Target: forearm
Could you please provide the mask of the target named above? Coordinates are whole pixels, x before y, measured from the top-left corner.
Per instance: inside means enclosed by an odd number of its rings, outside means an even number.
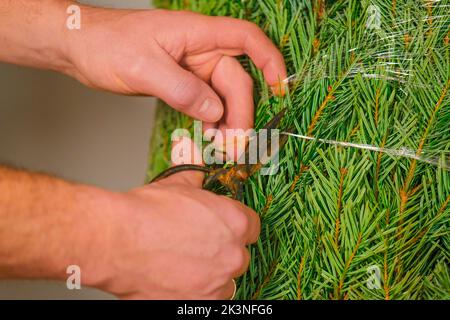
[[[110,213],[114,194],[92,187],[70,183],[45,175],[25,172],[7,168],[0,166],[0,278],[8,278],[31,279],[35,278],[62,279],[67,277],[66,268],[70,265],[78,265],[86,276],[83,282],[92,285],[99,281],[100,275],[95,274],[96,264],[103,263],[103,255],[107,254],[106,245],[110,239],[112,232],[109,227],[111,220]]]
[[[66,26],[66,20],[68,16],[67,9],[73,2],[66,0],[0,0],[0,61],[10,63],[32,67],[55,70],[67,73],[71,66],[70,62],[66,58],[66,38],[68,30]]]

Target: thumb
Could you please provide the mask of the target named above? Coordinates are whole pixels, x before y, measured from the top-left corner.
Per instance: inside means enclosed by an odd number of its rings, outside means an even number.
[[[200,150],[190,138],[184,137],[180,137],[178,140],[173,142],[171,157],[172,165],[174,166],[186,164],[203,165],[203,163]],[[203,172],[192,170],[185,170],[175,174],[164,180],[168,181],[170,183],[185,184],[187,185],[201,188],[203,186],[204,174]]]
[[[154,69],[153,75],[158,75],[157,81],[152,81],[152,93],[160,98],[175,109],[199,120],[207,122],[218,122],[223,116],[224,108],[220,98],[209,85],[191,72],[184,69],[171,57],[164,53],[158,61]]]

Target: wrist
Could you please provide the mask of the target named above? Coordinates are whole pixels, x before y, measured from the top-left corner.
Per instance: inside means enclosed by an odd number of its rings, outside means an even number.
[[[123,198],[122,194],[88,186],[76,186],[74,201],[78,203],[70,213],[72,224],[66,230],[68,235],[64,242],[67,249],[65,255],[53,261],[56,273],[54,278],[61,280],[67,279],[68,275],[66,272],[68,266],[75,265],[80,268],[82,285],[104,289],[104,284],[108,282],[113,277],[111,265],[113,255],[117,247],[116,244],[121,232],[124,222],[120,214],[123,210]]]
[[[46,48],[46,54],[45,61],[50,64],[45,68],[70,75],[74,72],[75,67],[70,54],[71,42],[78,40],[73,36],[80,31],[76,23],[80,22],[80,29],[82,19],[81,10],[82,6],[76,2],[69,0],[46,0],[44,5],[48,11],[41,15],[43,28],[42,28],[43,32],[54,36],[48,36],[45,38],[49,40],[48,48]],[[80,8],[80,15],[72,10],[68,10],[74,8]],[[47,17],[53,17],[50,19]]]
[[[0,278],[66,280],[67,276],[66,271],[69,265],[78,265],[82,271],[82,282],[86,285],[93,285],[102,278],[96,273],[97,267],[105,265],[106,256],[114,235],[119,234],[114,212],[121,209],[118,206],[120,194],[84,185],[70,183],[42,174],[32,173],[0,167],[0,244]]]
[[[152,241],[143,242],[139,235],[145,234],[147,239],[151,239],[153,235],[159,234],[157,226],[161,223],[156,214],[159,201],[157,190],[146,189],[143,193],[134,191],[122,193],[107,194],[103,201],[98,199],[94,202],[95,207],[101,203],[105,203],[104,207],[106,208],[104,216],[105,221],[101,223],[105,235],[95,240],[96,244],[89,254],[83,255],[83,259],[86,270],[82,283],[121,297],[134,290],[133,284],[135,272],[141,268],[141,261],[153,261],[154,256],[148,252],[155,252],[155,247],[159,243],[157,235]],[[90,227],[96,229],[99,227],[94,225]],[[151,270],[150,265],[145,266]]]
[[[39,225],[35,227],[35,235],[31,236],[35,240],[27,250],[28,253],[25,260],[15,265],[19,273],[15,275],[19,278],[40,279],[46,279],[62,281],[66,281],[69,276],[67,272],[69,266],[78,266],[81,272],[81,282],[83,286],[87,286],[101,288],[103,283],[112,276],[108,267],[115,239],[120,232],[120,226],[117,222],[117,216],[116,212],[120,212],[121,194],[85,185],[72,184],[62,181],[58,181],[59,186],[55,186],[54,202],[51,209],[38,219]]]
[[[58,71],[70,68],[70,63],[65,54],[66,41],[65,36],[67,13],[67,9],[73,2],[66,0],[31,0],[26,2],[18,1],[7,2],[6,7],[0,10],[0,46],[3,48],[0,51],[0,61],[31,67]]]
[[[87,5],[75,4],[79,11],[80,23],[79,28],[69,28],[66,26],[62,31],[62,38],[60,50],[61,55],[64,61],[68,62],[65,68],[60,68],[58,71],[66,74],[91,87],[97,87],[93,82],[100,81],[107,76],[103,74],[88,77],[92,73],[92,69],[103,63],[104,58],[100,58],[110,53],[101,51],[98,47],[99,43],[111,41],[112,37],[110,36],[111,30],[107,28],[108,23],[113,22],[119,19],[121,14],[127,10],[109,9],[89,6]],[[74,3],[68,3],[67,7]],[[66,17],[70,16],[66,13]]]

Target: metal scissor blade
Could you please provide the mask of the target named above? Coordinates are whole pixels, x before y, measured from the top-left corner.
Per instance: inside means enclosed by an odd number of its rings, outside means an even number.
[[[232,193],[234,199],[242,200],[243,196],[243,188],[244,184],[249,177],[257,172],[273,158],[281,149],[285,144],[288,138],[288,135],[280,135],[278,131],[281,122],[287,110],[283,109],[268,122],[257,135],[250,137],[256,141],[257,148],[250,148],[248,143],[245,153],[240,157],[237,164],[229,168],[220,168],[214,169],[206,167],[194,165],[182,165],[170,168],[162,173],[152,180],[152,182],[158,181],[178,172],[183,171],[191,170],[204,172],[208,174],[205,178],[203,188],[209,188],[216,182],[218,182]],[[252,152],[256,152],[256,159],[250,157]],[[262,158],[259,154],[259,148],[262,148]],[[255,143],[255,141],[250,140],[249,142]],[[249,160],[255,160],[250,163]],[[263,133],[262,137],[259,133]]]
[[[278,113],[254,136],[250,138],[245,153],[238,159],[238,164],[245,164],[250,166],[254,165],[254,168],[250,170],[252,174],[260,169],[262,164],[267,164],[279,151],[283,147],[287,140],[285,136],[280,137],[279,128],[281,122],[286,112],[285,108]]]

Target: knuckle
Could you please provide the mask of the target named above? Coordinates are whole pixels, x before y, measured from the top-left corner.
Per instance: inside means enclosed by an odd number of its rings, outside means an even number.
[[[128,57],[129,64],[127,69],[129,73],[133,76],[137,78],[142,77],[143,72],[145,72],[145,69],[148,63],[148,59],[145,57],[136,57],[138,58],[132,57]]]
[[[255,219],[255,223],[256,233],[259,235],[261,231],[261,221],[260,217],[257,213],[253,211],[252,214],[254,215]]]
[[[253,225],[252,226],[252,236],[249,240],[250,243],[254,243],[258,241],[260,235],[261,229],[261,223],[260,218],[255,212],[254,214],[255,216]]]
[[[258,25],[250,21],[244,20],[242,20],[243,26],[248,33],[253,34],[260,33],[261,31],[261,30]]]
[[[246,250],[239,248],[235,247],[237,248],[232,249],[229,254],[229,262],[230,270],[232,273],[240,271],[246,269],[249,261],[249,258]]]
[[[247,35],[253,38],[258,38],[265,34],[262,31],[259,26],[252,22],[246,21],[245,20],[246,25]]]
[[[134,87],[138,87],[140,90],[144,85],[142,80],[142,74],[144,74],[151,64],[150,60],[142,55],[138,55],[138,58],[128,53],[124,53],[120,52],[116,58],[120,61],[118,67],[118,72],[117,76],[123,79],[123,82]]]
[[[234,224],[235,232],[240,236],[242,236],[246,234],[250,228],[250,223],[249,219],[245,214],[240,212],[240,213],[235,215],[234,220]]]
[[[259,216],[257,216],[256,222],[257,220],[256,233],[255,231],[256,237],[255,242],[257,241],[261,233],[261,220]]]

